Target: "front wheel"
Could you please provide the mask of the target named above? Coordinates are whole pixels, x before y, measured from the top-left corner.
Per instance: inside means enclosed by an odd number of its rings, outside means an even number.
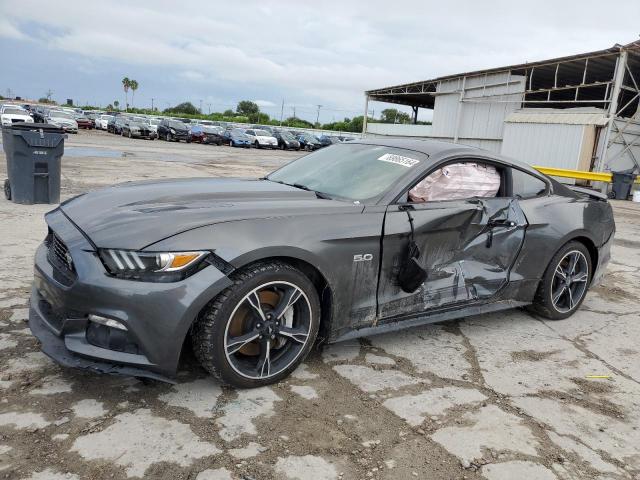
[[[167,142],[170,142],[171,140],[171,134],[169,133],[167,133],[165,138]]]
[[[11,192],[11,188],[10,181],[7,179],[5,179],[4,184],[4,193],[6,200],[11,200],[12,196]]]
[[[531,309],[542,316],[552,320],[560,320],[569,317],[577,310],[584,300],[592,277],[592,266],[590,254],[584,244],[576,241],[571,241],[561,248],[553,257],[541,281],[533,303]]]
[[[263,263],[258,263],[232,276],[233,285],[225,290],[202,311],[192,329],[192,338],[195,355],[203,366],[214,376],[225,383],[242,388],[251,388],[276,383],[290,374],[306,357],[313,345],[318,331],[320,315],[320,304],[317,292],[311,281],[300,271],[286,263],[274,261]]]

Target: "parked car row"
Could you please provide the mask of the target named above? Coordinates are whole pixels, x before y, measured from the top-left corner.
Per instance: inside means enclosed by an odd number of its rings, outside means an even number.
[[[77,133],[79,129],[98,129],[131,138],[158,139],[176,142],[180,141],[248,148],[262,148],[290,150],[303,150],[313,151],[337,143],[354,139],[349,137],[323,135],[318,137],[307,131],[299,131],[269,126],[255,125],[249,126],[212,121],[126,114],[121,112],[84,111],[78,108],[66,107],[52,107],[44,105],[23,105],[8,104],[0,106],[0,120],[3,126],[21,121],[52,124],[57,125],[69,133]]]

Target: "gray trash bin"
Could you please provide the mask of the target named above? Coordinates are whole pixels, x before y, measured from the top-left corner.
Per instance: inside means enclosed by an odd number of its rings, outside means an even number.
[[[614,199],[627,200],[630,194],[632,186],[635,181],[636,176],[633,172],[633,169],[616,172],[612,172],[612,189],[609,196]]]
[[[66,136],[62,129],[53,125],[26,123],[21,122],[2,128],[3,147],[6,157],[8,178],[4,184],[5,198],[20,204],[49,203],[60,203],[61,158],[64,152],[64,140]]]

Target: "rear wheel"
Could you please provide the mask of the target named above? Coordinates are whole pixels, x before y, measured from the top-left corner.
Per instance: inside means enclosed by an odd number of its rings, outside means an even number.
[[[12,196],[11,194],[11,190],[10,181],[7,179],[5,179],[4,184],[4,193],[5,197],[7,200],[11,200]]]
[[[206,370],[225,383],[244,388],[256,387],[274,383],[289,375],[303,360],[311,349],[317,335],[320,315],[320,304],[315,287],[303,273],[288,264],[274,261],[256,264],[232,276],[234,284],[221,293],[200,315],[191,332],[195,355]]]
[[[548,319],[555,320],[564,319],[570,316],[577,310],[584,300],[592,277],[592,265],[589,252],[583,243],[572,241],[561,248],[553,257],[541,281],[533,303],[531,307],[533,311]]]

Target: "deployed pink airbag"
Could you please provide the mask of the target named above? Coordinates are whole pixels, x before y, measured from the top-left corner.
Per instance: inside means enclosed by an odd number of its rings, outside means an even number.
[[[495,197],[499,190],[501,179],[499,172],[492,166],[473,163],[459,163],[448,165],[437,170],[420,182],[409,191],[409,199],[413,202],[422,202],[440,200],[450,200],[477,197]]]

